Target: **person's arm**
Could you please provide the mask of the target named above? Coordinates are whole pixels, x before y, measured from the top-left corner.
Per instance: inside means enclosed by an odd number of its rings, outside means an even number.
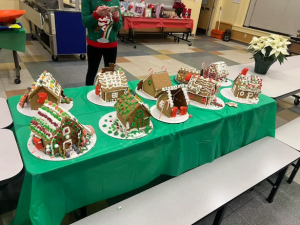
[[[84,27],[88,28],[96,25],[99,18],[99,16],[96,12],[96,9],[92,9],[91,6],[90,0],[82,0],[81,3],[82,20]]]
[[[114,25],[113,23],[113,28],[117,31],[119,31],[120,30],[122,26],[122,21],[121,12],[119,9],[119,16],[118,18],[114,18],[113,16]],[[119,0],[117,5],[119,6],[120,9],[120,5]]]

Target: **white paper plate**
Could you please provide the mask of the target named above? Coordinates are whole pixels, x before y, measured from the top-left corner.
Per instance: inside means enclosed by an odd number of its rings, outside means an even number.
[[[247,101],[244,99],[238,98],[234,96],[231,90],[231,88],[226,88],[222,89],[220,93],[226,98],[233,101],[244,104],[256,104],[259,102],[259,98],[258,100],[252,100],[252,102]]]
[[[155,98],[150,95],[146,93],[142,90],[137,90],[137,89],[136,87],[135,91],[138,95],[144,98],[155,101],[158,99],[156,98]]]
[[[114,132],[110,133],[108,132],[113,129],[109,129],[114,122],[115,122],[116,116],[116,112],[112,112],[103,116],[99,121],[99,126],[102,132],[111,137],[119,139],[128,139],[126,140],[138,139],[146,136],[151,133],[153,129],[151,129],[147,134],[142,131],[142,132],[138,134],[134,137],[121,137],[121,132],[117,132],[120,134],[118,135],[114,135]],[[150,126],[153,128],[153,124],[150,119]],[[102,126],[105,125],[107,126]]]
[[[95,90],[90,91],[87,95],[87,99],[91,102],[97,105],[105,106],[108,107],[112,107],[114,106],[116,102],[106,102],[101,98],[95,94]]]
[[[224,108],[225,106],[225,104],[223,100],[219,98],[217,98],[217,102],[223,105],[223,107],[218,107],[214,105],[204,105],[192,100],[190,100],[190,104],[199,108],[207,109],[212,110],[220,110]]]
[[[221,84],[221,87],[227,87],[232,85],[232,82],[229,80],[225,81],[224,80]]]
[[[29,152],[36,157],[44,160],[51,161],[61,161],[70,160],[81,156],[85,154],[91,150],[94,146],[96,142],[97,138],[95,133],[91,138],[90,141],[91,142],[90,145],[86,146],[88,150],[84,150],[83,153],[79,154],[73,151],[70,157],[68,158],[57,157],[53,156],[51,157],[43,152],[37,149],[32,142],[32,138],[30,137],[27,144]]]
[[[163,114],[162,113],[161,118],[159,118],[160,116],[160,112],[156,107],[156,105],[155,105],[150,108],[150,111],[152,115],[155,119],[160,121],[162,122],[176,124],[176,123],[180,123],[184,122],[189,119],[189,115],[188,113],[185,115],[181,116],[179,115],[176,117],[169,118]]]
[[[30,105],[30,103],[25,103],[23,109],[18,103],[17,105],[17,109],[20,113],[29,117],[33,117],[36,116],[38,110],[31,110]],[[69,104],[63,103],[62,103],[58,106],[65,110],[69,111],[73,106],[73,102],[72,100]]]

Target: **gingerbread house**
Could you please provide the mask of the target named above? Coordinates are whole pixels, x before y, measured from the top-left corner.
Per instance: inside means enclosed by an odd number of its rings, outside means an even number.
[[[121,96],[117,100],[114,106],[116,110],[117,114],[117,119],[120,121],[121,127],[125,134],[126,134],[131,131],[136,130],[144,130],[147,134],[151,128],[152,129],[150,126],[150,120],[151,114],[147,105],[138,100],[137,98],[130,93]]]
[[[250,74],[248,74],[248,68],[244,68],[234,81],[234,82],[233,86],[231,90],[234,96],[247,102],[257,102],[258,100],[259,93],[261,93],[262,84],[262,80],[259,76],[255,76]]]
[[[160,112],[169,118],[171,117],[175,117],[179,115],[183,115],[187,114],[188,107],[189,103],[189,99],[187,91],[185,85],[181,84],[182,85],[178,85],[162,88],[163,92],[158,98],[156,107]]]
[[[190,80],[188,86],[188,92],[190,100],[206,105],[210,105],[212,102],[217,96],[219,92],[221,86],[219,85],[218,81],[212,80],[214,79],[205,78],[202,76],[193,76]]]
[[[20,107],[24,107],[25,103],[29,103],[32,110],[36,110],[42,106],[44,104],[45,100],[48,100],[57,104],[63,103],[67,103],[69,104],[72,100],[71,98],[67,98],[64,94],[63,90],[60,84],[54,78],[49,72],[45,71],[44,71],[37,80],[33,83],[32,87],[28,87],[28,89],[25,93],[21,98],[19,103]]]
[[[178,72],[176,78],[177,81],[181,83],[188,84],[189,81],[191,77],[195,75],[199,76],[201,72],[202,71],[194,69],[182,67],[181,68]]]
[[[162,72],[161,72],[149,75],[145,80],[141,80],[137,85],[137,90],[142,90],[149,95],[156,98],[162,93],[162,88],[172,86],[172,84],[169,75],[166,71]]]
[[[127,93],[128,87],[127,79],[124,72],[120,70],[116,71],[115,70],[115,65],[111,63],[111,67],[105,68],[102,69],[97,75],[95,81],[95,94],[100,97],[103,101],[108,102],[113,102],[117,100],[120,96],[126,93]]]
[[[218,61],[220,62],[216,62],[209,65],[206,69],[203,76],[205,77],[203,78],[210,78],[217,81],[221,81],[225,80],[229,73],[228,67],[226,63],[222,61]]]
[[[32,120],[30,123],[29,128],[31,131],[31,135],[34,146],[39,150],[50,156],[54,156],[58,157],[69,158],[71,154],[75,152],[78,154],[82,153],[82,148],[88,144],[90,138],[94,133],[93,127],[88,126],[84,126],[78,122],[76,118],[70,113],[60,108],[57,104],[50,101],[46,100],[44,105],[38,109],[38,113]]]

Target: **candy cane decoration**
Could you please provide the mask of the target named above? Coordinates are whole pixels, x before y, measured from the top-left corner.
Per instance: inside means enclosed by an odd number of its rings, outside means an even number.
[[[161,110],[160,113],[159,119],[161,119],[162,113],[163,110],[166,103],[168,103],[166,110],[168,110],[168,109],[170,105],[169,99],[165,101]]]
[[[165,66],[164,65],[161,69],[165,68],[164,72],[165,71],[167,71],[167,67]]]
[[[219,94],[221,86],[222,85],[217,85],[217,88],[215,89],[217,89],[215,94],[215,98],[217,98]]]
[[[151,76],[153,73],[153,68],[151,68],[147,71],[151,71],[150,74]]]

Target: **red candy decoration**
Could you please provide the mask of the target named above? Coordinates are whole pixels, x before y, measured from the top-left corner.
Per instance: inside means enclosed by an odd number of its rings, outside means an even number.
[[[248,68],[244,68],[241,72],[242,75],[246,75],[249,70]]]
[[[185,115],[187,112],[187,107],[182,107],[184,106],[180,107],[180,115]]]
[[[172,108],[171,118],[172,117],[176,117],[176,116],[178,109],[179,108],[176,107]]]

